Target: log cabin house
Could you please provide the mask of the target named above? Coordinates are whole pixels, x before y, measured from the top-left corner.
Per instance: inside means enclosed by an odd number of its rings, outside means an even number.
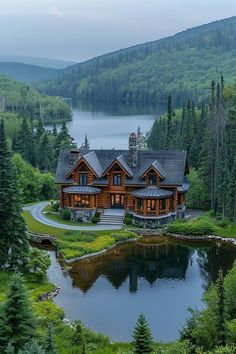
[[[186,181],[186,175],[188,171],[186,152],[182,150],[168,150],[164,151],[144,150],[139,150],[138,134],[132,133],[129,138],[129,150],[117,150],[113,149],[107,150],[87,150],[83,148],[77,149],[63,149],[60,153],[56,172],[55,181],[59,189],[59,202],[60,208],[68,208],[72,211],[94,214],[98,210],[103,212],[109,209],[125,211],[133,214],[133,220],[147,226],[161,224],[171,221],[178,216],[184,216],[185,208],[185,195],[188,189]]]

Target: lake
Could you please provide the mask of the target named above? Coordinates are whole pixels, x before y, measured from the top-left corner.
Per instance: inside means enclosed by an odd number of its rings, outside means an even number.
[[[141,312],[145,315],[150,325],[155,340],[170,341],[177,339],[181,328],[185,323],[188,313],[187,309],[190,307],[200,309],[204,307],[201,300],[203,293],[211,281],[215,281],[220,267],[225,272],[231,268],[236,255],[236,251],[228,246],[217,243],[200,244],[171,241],[167,238],[145,238],[143,242],[134,242],[118,246],[104,255],[77,262],[68,269],[57,261],[55,254],[51,252],[52,263],[48,273],[50,281],[62,287],[59,294],[54,300],[58,305],[64,308],[66,318],[71,320],[80,319],[86,326],[110,336],[113,341],[130,341],[137,317]]]
[[[80,105],[73,109],[73,116],[71,121],[67,122],[67,126],[72,137],[73,136],[79,147],[84,140],[85,134],[87,134],[90,145],[91,148],[98,149],[102,148],[105,149],[113,148],[120,149],[128,149],[128,138],[131,132],[136,131],[139,125],[144,135],[150,130],[154,121],[155,117],[164,111],[163,107],[133,105],[117,104],[118,105],[98,102],[86,106]],[[53,128],[49,124],[48,128]]]

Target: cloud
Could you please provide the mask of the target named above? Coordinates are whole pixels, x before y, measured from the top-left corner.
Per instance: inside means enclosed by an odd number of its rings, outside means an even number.
[[[50,8],[48,12],[50,16],[51,15],[57,17],[62,17],[60,18],[64,17],[65,13],[64,15],[63,11],[62,11],[56,6],[52,6],[54,7]]]

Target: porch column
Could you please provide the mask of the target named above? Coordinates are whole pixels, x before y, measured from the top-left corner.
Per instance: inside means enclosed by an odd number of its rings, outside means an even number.
[[[160,206],[159,199],[156,199],[156,216],[159,216],[160,214]]]

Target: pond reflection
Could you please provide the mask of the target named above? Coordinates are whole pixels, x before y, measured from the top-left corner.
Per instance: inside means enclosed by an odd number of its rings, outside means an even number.
[[[64,308],[66,317],[72,320],[80,319],[88,326],[95,330],[100,331],[108,335],[114,340],[121,340],[126,341],[130,340],[137,317],[141,312],[145,314],[152,329],[154,338],[158,340],[169,341],[176,339],[188,316],[187,308],[191,307],[200,309],[204,306],[201,300],[204,291],[212,280],[216,279],[219,268],[222,268],[225,272],[231,268],[236,254],[235,250],[227,246],[215,243],[200,244],[196,243],[185,244],[165,238],[147,238],[140,242],[130,242],[119,246],[103,255],[78,261],[68,268],[63,263],[59,264],[53,252],[51,256],[53,261],[49,271],[50,280],[60,285],[61,290],[55,301]]]

